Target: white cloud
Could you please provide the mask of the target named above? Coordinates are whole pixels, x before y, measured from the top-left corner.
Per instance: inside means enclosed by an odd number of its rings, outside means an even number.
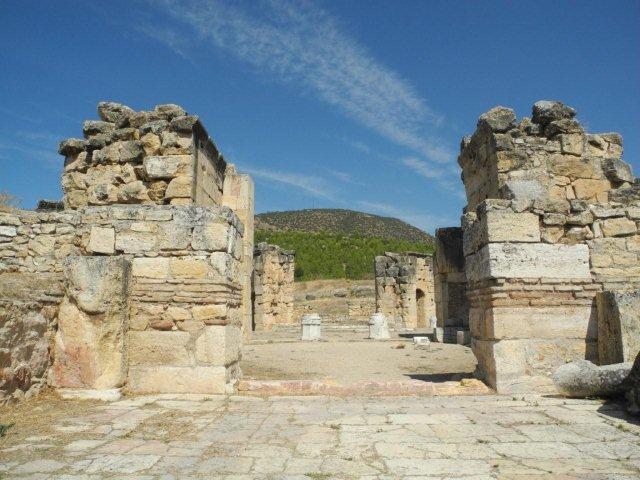
[[[442,123],[442,117],[432,111],[410,83],[383,65],[341,28],[335,18],[321,8],[306,1],[295,3],[288,0],[266,0],[249,4],[248,8],[237,7],[237,3],[225,3],[218,0],[151,0],[175,18],[185,23],[198,37],[198,49],[204,40],[282,81],[295,83],[358,122],[399,145],[408,148],[434,162],[443,164],[454,158],[450,151],[428,135],[429,127]],[[175,36],[181,29],[163,30],[161,28],[147,35],[162,41],[178,52],[183,51],[182,41]]]
[[[445,172],[443,170],[436,167],[426,162],[415,157],[407,157],[402,160],[402,164],[412,169],[420,175],[426,178],[433,179],[441,178]]]
[[[436,228],[443,227],[454,226],[459,224],[459,220],[448,216],[440,215],[433,215],[422,213],[415,213],[389,204],[365,201],[357,201],[358,205],[362,208],[374,213],[398,218],[427,232],[433,233]]]
[[[257,178],[276,182],[297,188],[315,197],[323,198],[337,203],[336,192],[323,178],[315,176],[288,172],[279,172],[242,166],[241,170]]]

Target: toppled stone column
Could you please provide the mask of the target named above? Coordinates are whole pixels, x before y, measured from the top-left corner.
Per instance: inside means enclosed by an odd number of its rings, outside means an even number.
[[[293,315],[295,252],[262,242],[255,246],[253,258],[253,329],[258,331],[265,330],[271,330],[277,326],[288,325],[293,325],[295,321]]]
[[[386,340],[390,338],[387,318],[384,314],[378,313],[374,313],[371,317],[369,324],[369,338],[376,340]]]
[[[432,259],[431,255],[412,252],[400,253],[387,252],[382,256],[377,256],[374,263],[376,291],[376,311],[387,316],[396,330],[405,329],[411,330],[429,328],[429,318],[435,314],[433,272],[431,264]]]
[[[586,360],[581,360],[560,366],[553,376],[553,381],[561,394],[571,397],[609,397],[621,395],[625,392],[625,380],[628,376],[632,367],[632,363],[622,363],[603,366],[597,366]]]
[[[315,341],[321,339],[321,317],[317,314],[313,313],[304,315],[301,320],[301,340],[308,341]]]
[[[631,291],[606,291],[597,293],[598,325],[598,346],[599,364],[603,365],[633,361],[640,351],[640,289]]]

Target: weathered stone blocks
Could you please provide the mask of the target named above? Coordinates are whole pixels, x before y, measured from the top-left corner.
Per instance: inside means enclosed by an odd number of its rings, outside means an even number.
[[[599,364],[604,365],[616,363],[632,362],[640,351],[640,290],[633,290],[629,291],[609,291],[599,292],[597,296],[598,324],[598,342]]]

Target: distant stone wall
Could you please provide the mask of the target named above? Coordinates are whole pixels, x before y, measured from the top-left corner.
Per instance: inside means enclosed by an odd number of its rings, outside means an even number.
[[[474,136],[463,140],[459,160],[469,204],[463,218],[465,270],[470,308],[469,321],[480,375],[501,392],[553,390],[549,376],[559,365],[574,359],[598,360],[595,294],[604,288],[632,288],[640,283],[640,263],[638,241],[640,187],[629,166],[620,159],[622,153],[621,138],[616,134],[586,134],[575,118],[575,111],[557,102],[540,102],[534,105],[532,120],[526,118],[517,123],[513,110],[498,107],[481,116]]]
[[[375,287],[372,280],[367,281],[357,280],[335,279],[331,280],[317,280],[302,282],[295,282],[294,317],[299,320],[304,314],[317,313],[321,316],[323,326],[331,325],[368,328],[368,323],[371,317],[375,312]]]
[[[375,273],[376,299],[376,311],[385,315],[389,318],[390,324],[398,330],[407,329],[411,330],[428,328],[430,324],[429,319],[435,315],[434,280],[431,256],[426,254],[412,253],[397,253],[387,252],[382,256],[377,256],[374,263]]]
[[[462,229],[458,227],[436,229],[436,253],[434,259],[434,284],[437,324],[444,329],[444,342],[449,343],[457,343],[457,332],[461,330],[465,332],[469,330],[469,311],[466,290],[467,285],[464,267],[463,240]]]
[[[271,330],[278,326],[289,326],[297,323],[298,319],[294,318],[293,310],[294,293],[293,289],[295,252],[282,249],[278,246],[260,243],[254,249],[253,294],[253,321],[254,331]]]

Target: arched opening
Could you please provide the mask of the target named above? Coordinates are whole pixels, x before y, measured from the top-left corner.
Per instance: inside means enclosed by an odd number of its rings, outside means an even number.
[[[428,324],[426,302],[426,297],[424,292],[420,289],[416,289],[416,312],[417,316],[416,321],[416,328],[421,329],[426,328]]]

